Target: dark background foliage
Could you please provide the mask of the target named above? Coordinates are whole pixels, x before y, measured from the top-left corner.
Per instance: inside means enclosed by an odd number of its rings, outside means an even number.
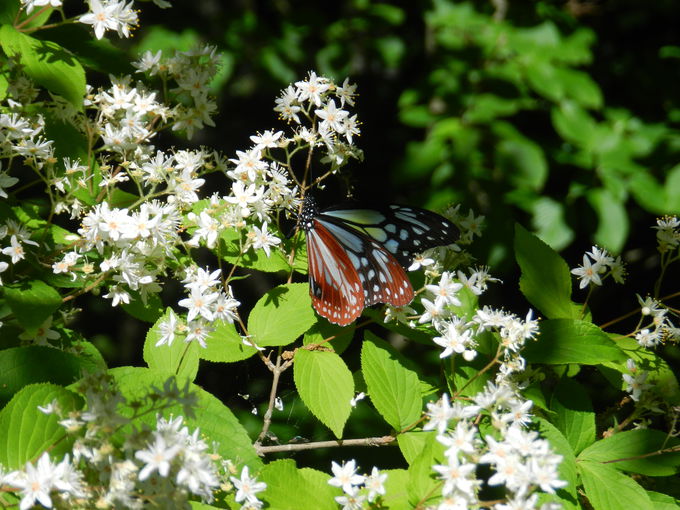
[[[609,282],[591,301],[595,321],[603,323],[636,307],[635,292],[645,295],[652,290],[657,270],[652,226],[657,215],[680,212],[678,108],[680,10],[673,0],[646,2],[632,0],[511,2],[506,0],[468,2],[438,1],[382,2],[359,0],[334,3],[280,0],[268,2],[202,0],[198,2],[177,2],[173,9],[161,10],[149,3],[141,11],[141,27],[127,49],[132,54],[147,49],[188,49],[199,42],[215,45],[224,56],[221,76],[211,86],[220,99],[216,127],[203,130],[190,141],[167,137],[160,144],[186,146],[208,145],[230,156],[249,147],[251,134],[280,125],[272,109],[278,91],[313,70],[341,81],[347,76],[358,85],[357,113],[363,124],[359,142],[366,160],[350,167],[349,184],[337,179],[319,197],[328,205],[344,200],[350,190],[355,198],[420,205],[436,209],[453,202],[486,216],[485,236],[472,250],[480,263],[491,263],[491,272],[505,282],[486,295],[485,302],[525,315],[528,305],[518,292],[518,270],[512,258],[512,225],[517,221],[538,233],[575,267],[594,242],[624,256],[632,276],[623,294]],[[198,382],[241,412],[241,419],[257,433],[261,416],[247,417],[254,404],[263,412],[270,380],[258,361],[248,363],[202,367]],[[146,325],[122,318],[101,323],[99,316],[115,317],[108,303],[94,300],[85,307],[91,315],[82,319],[85,335],[99,335],[99,345],[116,364],[138,364]],[[327,430],[305,419],[302,402],[293,398],[292,376],[284,375],[284,409],[273,429],[279,441],[328,438]],[[356,437],[386,433],[379,420],[360,405],[345,436]],[[253,301],[275,282],[254,274],[237,291]],[[427,372],[438,368],[436,352],[411,347],[407,354]],[[166,304],[176,302],[179,289],[170,285],[164,294]],[[677,349],[667,346],[664,353],[671,362],[678,360]],[[346,453],[360,460],[367,451]],[[353,343],[348,352],[350,368],[355,348]],[[223,181],[211,183],[215,190],[227,185]],[[676,290],[667,284],[660,295]]]

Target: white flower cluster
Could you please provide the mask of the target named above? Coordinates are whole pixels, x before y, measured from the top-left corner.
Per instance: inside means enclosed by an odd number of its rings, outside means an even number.
[[[177,86],[169,90],[178,100],[175,106],[169,110],[158,112],[162,117],[164,113],[174,120],[172,127],[173,131],[185,131],[188,137],[192,137],[194,131],[201,129],[205,126],[215,127],[212,117],[217,112],[217,105],[214,98],[210,96],[210,84],[217,73],[220,65],[220,57],[215,47],[211,46],[203,46],[187,52],[176,52],[174,56],[164,57],[160,50],[155,53],[148,51],[143,54],[139,61],[133,64],[139,73],[145,73],[150,76],[157,76],[166,82],[172,80]],[[154,97],[146,95],[147,104],[152,105]]]
[[[479,506],[478,492],[483,481],[477,477],[479,464],[488,464],[495,470],[486,482],[490,486],[505,486],[507,499],[492,506],[493,510],[509,510],[516,509],[531,510],[537,508],[539,492],[554,493],[556,489],[566,486],[566,482],[559,479],[558,470],[562,457],[553,453],[548,442],[540,438],[538,433],[525,429],[530,422],[532,401],[523,401],[507,384],[496,385],[489,383],[484,391],[474,396],[471,403],[458,400],[452,406],[446,393],[437,403],[429,403],[427,415],[429,419],[423,430],[437,430],[437,440],[447,449],[443,452],[447,463],[432,466],[442,482],[441,491],[442,501],[437,508],[443,510],[462,510]],[[492,427],[482,438],[478,424],[481,419],[488,419]],[[550,503],[539,507],[544,510],[552,507]]]
[[[75,276],[74,267],[77,260],[91,250],[95,249],[102,257],[99,267],[102,273],[109,273],[114,283],[104,297],[112,299],[112,306],[130,302],[130,290],[139,292],[144,303],[149,294],[159,292],[161,288],[157,281],[157,276],[164,270],[166,258],[172,256],[171,248],[180,240],[176,229],[181,219],[176,205],[170,203],[164,204],[157,201],[142,203],[137,211],[132,212],[127,209],[110,208],[107,202],[96,205],[83,217],[82,226],[78,231],[81,241],[76,250],[65,254],[64,258],[53,265],[54,273],[68,272]],[[89,267],[85,272],[95,270]]]
[[[184,281],[186,291],[190,293],[188,297],[179,301],[178,305],[188,309],[186,325],[180,323],[174,312],[170,312],[169,317],[160,323],[160,336],[156,346],[171,345],[178,334],[185,333],[184,341],[188,343],[193,341],[198,342],[203,348],[207,347],[205,340],[214,329],[211,324],[216,320],[232,323],[236,318],[237,309],[240,304],[233,296],[230,286],[225,292],[220,277],[222,271],[218,270],[213,272],[200,268],[192,267],[187,272],[187,276]]]
[[[44,453],[34,466],[30,461],[24,468],[7,473],[0,472],[0,488],[21,492],[20,509],[32,508],[36,502],[51,509],[55,497],[70,507],[87,508],[102,507],[143,508],[151,499],[161,508],[184,508],[192,496],[207,502],[213,501],[213,493],[229,476],[229,463],[219,465],[209,446],[201,437],[198,429],[190,431],[181,415],[167,420],[158,414],[154,429],[134,429],[117,439],[112,433],[133,422],[130,412],[121,413],[121,408],[129,405],[118,390],[110,375],[88,375],[79,385],[85,393],[86,406],[83,411],[63,412],[57,401],[38,409],[47,414],[54,414],[61,418],[59,422],[70,436],[75,437],[72,451],[58,463],[52,462],[48,453]],[[196,404],[195,397],[187,388],[179,389],[171,377],[163,388],[137,402],[136,413],[146,413],[179,403],[184,405],[185,412],[190,412]]]
[[[571,273],[577,276],[580,281],[580,290],[586,287],[590,284],[601,286],[604,278],[610,276],[618,283],[624,283],[625,273],[625,268],[620,256],[614,258],[604,249],[593,246],[590,252],[583,255],[583,265],[571,270]]]
[[[418,321],[421,324],[431,324],[439,335],[434,337],[433,341],[444,349],[440,355],[441,359],[456,354],[461,354],[468,362],[476,357],[477,335],[486,331],[494,331],[499,335],[503,358],[498,375],[499,379],[524,370],[525,362],[520,353],[525,342],[536,337],[538,333],[538,323],[533,317],[533,312],[529,311],[524,320],[511,313],[486,306],[476,310],[475,314],[470,320],[466,320],[456,314],[454,308],[462,305],[458,295],[462,288],[466,288],[475,295],[481,295],[488,287],[488,282],[497,281],[488,274],[487,268],[471,268],[469,276],[459,270],[455,276],[453,272],[443,271],[438,282],[425,285],[425,292],[421,300],[424,310]],[[400,312],[409,311],[415,313],[410,307],[403,307]],[[406,320],[405,316],[399,317],[392,311],[392,316]]]
[[[625,391],[631,394],[631,398],[635,401],[638,402],[645,391],[653,387],[651,384],[646,382],[649,374],[646,370],[640,370],[633,359],[628,359],[626,363],[627,368],[631,374],[623,374],[622,377],[626,386]]]
[[[321,161],[330,163],[332,171],[336,171],[351,158],[362,159],[364,153],[354,145],[354,137],[360,135],[359,122],[356,115],[352,115],[344,108],[354,105],[354,98],[356,94],[356,85],[350,84],[348,78],[339,86],[323,76],[318,76],[312,70],[306,80],[299,81],[285,89],[277,100],[275,109],[283,120],[299,126],[293,141],[299,139],[314,147],[324,148],[325,156]],[[303,119],[307,120],[310,126],[305,126]],[[287,143],[283,139],[282,144]]]
[[[663,254],[667,253],[676,249],[680,246],[680,220],[675,216],[665,216],[665,217],[657,219],[657,225],[651,228],[657,230],[656,234],[658,251]]]
[[[366,503],[375,503],[379,497],[385,494],[385,489],[384,484],[388,476],[386,473],[381,473],[377,467],[373,467],[370,475],[362,475],[357,473],[356,460],[351,460],[340,465],[332,461],[332,471],[334,476],[328,481],[328,484],[342,489],[344,495],[335,497],[335,501],[340,505],[343,510],[359,510],[365,508]]]

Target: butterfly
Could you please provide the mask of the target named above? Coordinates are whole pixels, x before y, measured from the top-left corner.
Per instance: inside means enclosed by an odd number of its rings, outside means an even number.
[[[408,305],[414,297],[414,291],[405,270],[411,264],[414,255],[432,247],[452,244],[456,239],[457,228],[450,221],[439,215],[421,208],[393,205],[378,209],[359,207],[333,207],[320,212],[316,200],[307,193],[298,218],[297,227],[305,232],[307,247],[310,294],[313,306],[317,313],[333,323],[343,326],[350,324],[359,317],[365,307],[378,303],[385,303],[398,307]]]

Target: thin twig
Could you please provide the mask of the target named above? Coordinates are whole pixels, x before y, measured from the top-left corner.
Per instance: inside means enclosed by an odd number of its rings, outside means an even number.
[[[288,452],[335,447],[358,446],[386,446],[396,442],[396,437],[388,435],[380,437],[373,437],[358,439],[337,440],[301,443],[266,446],[262,446],[256,443],[255,446],[257,453],[261,456],[272,453],[283,452]]]
[[[291,366],[293,360],[286,361],[282,365],[282,359],[279,353],[277,357],[275,365],[271,363],[269,367],[273,374],[273,377],[268,406],[267,410],[264,415],[263,422],[263,427],[254,446],[256,449],[260,448],[261,442],[266,436],[271,425],[271,419],[276,398],[279,380],[281,373]]]

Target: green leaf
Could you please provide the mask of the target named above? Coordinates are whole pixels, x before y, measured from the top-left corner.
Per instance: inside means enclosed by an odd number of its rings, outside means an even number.
[[[220,250],[220,254],[224,260],[233,264],[246,268],[266,272],[290,271],[290,266],[287,258],[281,250],[275,248],[271,251],[269,256],[262,250],[254,250],[250,249],[244,253],[241,253],[240,242],[240,234],[233,230],[225,230],[220,237],[221,243]],[[301,255],[296,252],[296,265],[299,265]]]
[[[60,386],[49,384],[35,384],[22,388],[0,412],[0,465],[11,470],[22,468],[26,462],[33,462],[45,451],[50,451],[53,460],[61,460],[61,456],[70,449],[70,441],[64,441],[66,433],[64,428],[58,424],[59,419],[56,414],[46,414],[38,410],[38,406],[46,406],[56,400],[61,410],[65,413],[80,408],[82,404],[80,397]]]
[[[81,359],[71,354],[54,348],[42,346],[27,346],[0,350],[0,405],[8,400],[22,388],[32,383],[49,382],[65,386],[79,379],[86,366],[92,367],[89,359],[85,363],[81,363]]]
[[[218,321],[212,324],[215,329],[206,339],[207,348],[199,350],[199,356],[203,359],[214,362],[234,362],[247,359],[257,352],[257,348],[245,344],[242,338],[238,333],[233,323],[222,321]]]
[[[18,286],[5,286],[4,289],[5,298],[10,308],[21,325],[28,330],[35,330],[62,305],[62,299],[58,292],[52,287],[40,280],[33,280],[20,283]]]
[[[569,269],[565,261],[551,248],[518,224],[516,224],[514,245],[516,258],[521,270],[520,289],[525,296],[541,313],[550,318],[577,318],[579,315],[570,298],[571,292],[571,277]]]
[[[559,382],[553,394],[551,402],[551,410],[555,412],[553,423],[567,439],[574,453],[577,454],[594,442],[596,438],[596,430],[595,417],[589,396],[583,387],[572,379],[562,378]]]
[[[524,139],[505,139],[496,145],[496,159],[498,168],[504,173],[515,188],[527,188],[538,192],[543,186],[548,174],[548,169],[545,156],[540,146],[531,141]]]
[[[432,466],[439,463],[438,461],[443,455],[444,447],[436,439],[436,434],[428,436],[419,455],[413,460],[408,469],[409,478],[407,486],[409,503],[410,502],[413,508],[420,507],[427,507],[430,498],[438,498],[440,495],[436,488],[441,487],[441,483],[432,476]]]
[[[591,141],[595,131],[596,123],[590,115],[573,101],[563,101],[558,108],[552,108],[552,122],[556,130],[564,139],[577,145],[583,148],[590,147]]]
[[[651,502],[645,490],[631,478],[619,472],[611,466],[590,461],[578,462],[578,466],[583,483],[586,497],[594,510],[629,510],[633,508],[637,510],[653,510],[654,506]]]
[[[316,321],[316,317],[312,308],[308,285],[301,283],[293,283],[279,286],[269,291],[258,301],[249,315],[248,324],[248,331],[257,346],[283,346],[292,342],[310,328]]]
[[[154,323],[163,313],[163,304],[160,298],[157,294],[152,294],[146,297],[146,303],[143,302],[138,292],[133,292],[132,298],[129,304],[122,303],[122,308],[133,317],[146,322]]]
[[[655,429],[637,429],[618,433],[596,442],[581,452],[579,460],[598,462],[604,463],[619,470],[636,473],[648,476],[672,476],[677,474],[680,469],[680,452],[674,452],[659,454],[654,454],[666,449],[677,448],[680,440],[673,438],[669,439],[667,434]]]
[[[595,210],[598,216],[598,222],[597,229],[594,236],[597,244],[606,248],[614,253],[620,253],[624,243],[628,236],[629,229],[628,214],[623,202],[617,199],[606,189],[596,188],[588,191],[588,199],[591,205]]]
[[[342,436],[343,429],[351,411],[351,400],[354,394],[354,382],[351,373],[340,356],[333,352],[298,349],[295,354],[294,371],[295,384],[301,398],[310,411],[323,423],[330,428],[339,440]]]
[[[368,393],[375,407],[387,422],[398,432],[415,423],[420,417],[422,409],[422,400],[419,381],[417,374],[403,366],[389,351],[385,342],[367,332],[362,348],[361,355],[362,374],[367,385]]]
[[[85,74],[81,65],[75,57],[53,41],[41,41],[18,31],[9,25],[2,25],[0,29],[0,44],[8,56],[18,56],[26,74],[38,84],[63,97],[68,101],[78,110],[82,110],[85,91]]]
[[[572,69],[562,68],[557,70],[556,76],[560,81],[563,87],[567,97],[571,98],[578,104],[586,108],[593,108],[598,109],[602,107],[603,101],[602,93],[596,82],[585,72]]]
[[[166,345],[155,346],[161,337],[161,333],[159,329],[161,323],[167,321],[173,313],[169,307],[165,314],[151,327],[147,333],[143,349],[143,357],[149,368],[166,371],[170,374],[176,375],[180,378],[185,377],[192,382],[197,375],[199,363],[199,355],[202,348],[197,342],[184,343],[181,338],[175,338],[171,345]]]
[[[381,497],[385,507],[391,510],[412,510],[413,506],[409,503],[407,490],[409,477],[408,471],[403,469],[385,469],[380,472],[387,475],[384,485],[385,489],[385,495]]]
[[[431,436],[436,435],[436,431],[414,431],[401,434],[397,437],[398,445],[404,457],[408,464],[411,464],[423,450],[426,442],[432,440]]]
[[[194,409],[195,415],[191,417],[185,416],[185,421],[191,430],[199,426],[201,436],[209,444],[216,443],[218,452],[222,457],[232,460],[238,468],[246,464],[256,471],[261,466],[262,462],[255,451],[247,432],[230,410],[220,400],[196,385],[190,384],[188,388],[197,395],[197,404]],[[115,379],[123,396],[129,401],[140,399],[150,392],[156,392],[152,387],[162,388],[168,377],[168,372],[138,367],[120,367],[108,371]],[[165,409],[164,415],[183,415],[183,408],[178,404]],[[145,415],[141,420],[150,425],[155,425],[156,420],[155,416]],[[182,387],[185,383],[178,380],[178,386]]]
[[[568,319],[552,319],[540,321],[540,334],[537,341],[529,342],[524,349],[523,354],[526,360],[533,363],[560,364],[575,363],[579,364],[594,365],[614,361],[625,361],[626,355],[602,330],[590,322]]]
[[[349,345],[353,338],[356,327],[356,322],[346,326],[341,326],[330,323],[326,321],[319,321],[312,326],[305,334],[303,340],[303,345],[317,344],[332,348],[336,353],[341,354]],[[325,341],[330,338],[331,340]]]
[[[311,504],[315,510],[338,510],[334,498],[343,494],[341,490],[328,484],[329,475],[309,468],[298,469],[293,460],[287,459],[285,460],[277,460],[266,465],[262,470],[258,478],[267,484],[267,489],[257,496],[267,503],[269,508],[279,510],[298,510],[302,508],[309,508]]]
[[[559,475],[559,479],[566,481],[568,485],[557,492],[566,492],[562,496],[577,505],[577,467],[576,458],[572,449],[567,439],[558,429],[545,419],[538,417],[535,420],[539,427],[540,436],[548,440],[554,452],[562,456],[562,460],[558,469]]]
[[[652,491],[647,490],[647,493],[654,506],[655,510],[676,510],[680,509],[679,502],[674,498],[668,495]]]
[[[536,230],[537,236],[555,250],[559,250],[569,245],[574,240],[574,233],[567,223],[565,217],[565,205],[549,197],[541,196],[531,201],[529,209],[532,215],[532,226]]]
[[[131,65],[126,53],[112,44],[108,38],[98,39],[93,38],[90,27],[79,24],[67,24],[34,34],[39,38],[52,41],[60,45],[77,56],[79,61],[83,66],[105,74],[121,75],[134,73],[135,69]]]

